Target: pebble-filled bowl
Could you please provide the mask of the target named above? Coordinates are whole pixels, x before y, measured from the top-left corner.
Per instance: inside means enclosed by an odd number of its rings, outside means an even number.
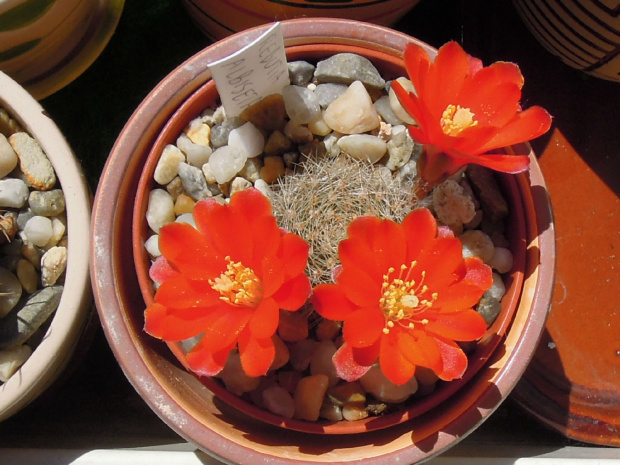
[[[79,163],[58,128],[37,101],[22,87],[0,71],[0,205],[2,237],[0,241],[0,394],[0,420],[4,420],[29,404],[59,378],[77,352],[87,344],[92,313],[92,293],[89,280],[88,261],[91,196]]]
[[[474,363],[476,375],[423,411],[401,412],[402,418],[383,424],[361,423],[352,430],[347,425],[338,433],[337,429],[327,430],[334,425],[302,426],[264,416],[188,372],[167,345],[144,332],[144,308],[152,289],[147,282],[148,258],[135,250],[143,247],[146,204],[139,199],[148,197],[148,181],[137,182],[142,175],[145,180],[156,165],[157,149],[177,136],[186,124],[217,97],[207,64],[231,54],[266,31],[267,26],[246,31],[219,42],[192,57],[163,80],[141,104],[120,134],[105,167],[93,209],[93,244],[91,269],[96,302],[107,338],[124,372],[147,403],[176,432],[211,455],[230,463],[254,463],[266,460],[277,464],[310,463],[319,461],[366,464],[418,463],[440,453],[470,433],[495,410],[516,384],[532,355],[548,312],[554,269],[553,227],[543,179],[533,154],[530,174],[512,177],[514,209],[524,214],[514,220],[523,233],[515,242],[522,250],[520,270],[513,280],[520,283],[496,337],[488,341],[492,350]],[[402,62],[402,51],[413,38],[380,26],[332,19],[286,20],[282,24],[289,59],[317,58],[329,56],[344,50],[362,54],[373,61],[383,73],[397,72]],[[108,198],[118,198],[119,202],[109,203]],[[129,259],[133,248],[135,264]],[[133,220],[133,237],[129,227]]]

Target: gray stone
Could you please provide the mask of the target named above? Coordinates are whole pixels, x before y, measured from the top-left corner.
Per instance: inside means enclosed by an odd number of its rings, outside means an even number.
[[[58,307],[64,286],[53,286],[45,288],[19,303],[7,316],[0,320],[0,350],[16,347],[26,342],[37,330],[54,312]]]
[[[498,300],[491,296],[485,294],[481,299],[478,304],[476,309],[479,314],[483,317],[489,327],[493,323],[499,314],[501,310],[501,304]]]
[[[34,191],[30,193],[28,201],[30,208],[36,215],[47,216],[56,216],[64,212],[66,207],[65,197],[61,188],[48,191]]]
[[[207,186],[206,180],[201,169],[190,165],[186,163],[180,163],[178,172],[185,192],[196,201],[202,200],[211,196],[211,193]]]
[[[314,76],[317,81],[324,82],[332,82],[350,84],[357,80],[361,81],[365,86],[375,90],[384,90],[385,82],[376,68],[367,58],[356,54],[348,53],[340,53],[318,63]]]
[[[29,190],[27,184],[20,179],[12,178],[8,178],[0,180],[0,207],[21,208],[27,201],[29,194]]]
[[[290,83],[295,85],[304,86],[308,84],[312,78],[315,70],[315,66],[305,61],[295,61],[288,63],[288,67],[289,77]]]
[[[320,105],[323,109],[327,107],[335,100],[346,92],[348,88],[348,84],[330,83],[323,83],[317,85],[315,92]]]
[[[245,121],[238,117],[234,117],[226,120],[219,124],[212,127],[210,136],[211,140],[211,144],[214,149],[220,147],[224,146],[228,144],[228,138],[231,131],[236,128],[242,125]]]

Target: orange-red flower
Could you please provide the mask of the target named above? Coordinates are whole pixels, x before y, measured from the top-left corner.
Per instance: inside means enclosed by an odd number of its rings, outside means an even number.
[[[202,338],[188,354],[187,359],[190,368],[199,375],[215,375],[222,369],[231,350],[238,345],[243,369],[250,376],[260,376],[267,372],[275,356],[273,338],[278,326],[280,309],[295,311],[305,303],[311,291],[310,282],[304,273],[307,263],[309,245],[299,236],[282,231],[277,225],[267,198],[254,188],[233,194],[228,205],[222,205],[211,199],[198,202],[193,211],[196,227],[182,223],[168,224],[161,229],[159,243],[165,264],[159,263],[160,273],[166,277],[156,292],[155,302],[145,310],[145,330],[153,336],[168,341],[179,341],[203,334]]]
[[[359,378],[378,360],[383,373],[394,383],[400,385],[412,378],[418,365],[430,368],[443,380],[452,380],[462,376],[467,366],[467,357],[455,341],[473,341],[481,337],[486,330],[485,320],[472,308],[492,283],[492,270],[478,258],[462,258],[462,244],[456,237],[439,236],[436,220],[427,209],[419,209],[408,214],[401,224],[372,217],[360,217],[350,224],[347,238],[340,243],[339,256],[342,267],[335,284],[320,284],[315,289],[311,301],[324,318],[343,321],[344,344],[333,357],[339,376],[349,381]]]
[[[406,69],[416,92],[408,92],[395,80],[392,86],[403,107],[418,124],[408,127],[414,140],[427,146],[417,166],[427,191],[469,163],[474,163],[507,173],[523,172],[529,165],[529,158],[525,155],[487,154],[492,150],[531,140],[547,132],[551,124],[551,117],[542,107],[534,106],[522,111],[520,106],[521,92],[524,80],[519,68],[515,63],[498,62],[483,68],[481,61],[468,55],[456,42],[449,42],[440,48],[433,62],[423,48],[415,44],[407,45],[404,55]]]

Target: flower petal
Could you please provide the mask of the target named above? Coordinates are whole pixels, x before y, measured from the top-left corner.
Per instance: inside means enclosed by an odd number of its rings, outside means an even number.
[[[411,43],[406,46],[404,54],[404,58],[406,70],[415,89],[418,94],[425,92],[425,86],[426,80],[431,64],[430,58],[425,49],[418,45],[413,43]]]
[[[217,307],[215,308],[203,308],[171,309],[158,303],[153,303],[144,311],[145,321],[144,331],[154,337],[168,341],[179,341],[193,337],[203,332],[205,328],[209,325],[218,311]]]
[[[215,305],[222,302],[219,293],[214,291],[208,281],[189,281],[185,275],[178,275],[164,281],[157,290],[155,296],[155,300],[162,305],[175,308],[202,307],[207,307]]]
[[[358,309],[353,312],[344,320],[343,329],[343,335],[345,340],[353,347],[366,347],[374,344],[377,340],[383,334],[383,330],[385,326],[385,319],[382,310],[377,306]]]
[[[342,321],[348,317],[357,307],[352,304],[345,296],[341,288],[335,284],[318,284],[313,290],[311,298],[311,302],[317,312],[326,319],[338,321]]]
[[[251,238],[252,232],[248,223],[242,216],[236,215],[233,209],[228,205],[223,205],[210,198],[195,203],[193,214],[197,228],[203,234],[209,245],[213,249],[221,256],[230,256],[235,262],[240,262],[246,266],[250,266],[253,258],[253,244]]]
[[[430,369],[437,373],[441,372],[443,368],[443,364],[440,352],[436,342],[434,338],[427,335],[422,331],[401,331],[397,337],[399,348],[404,357],[411,363],[418,366],[422,366]]]
[[[149,278],[155,282],[161,284],[167,279],[180,275],[180,272],[162,255],[154,260],[149,269]]]
[[[455,343],[449,340],[435,339],[441,355],[443,364],[443,371],[437,374],[439,378],[445,381],[450,381],[461,378],[467,369],[468,363],[467,357],[460,347]]]
[[[402,226],[405,232],[407,244],[407,261],[416,260],[421,251],[429,248],[432,242],[437,237],[437,224],[435,219],[428,209],[422,208],[411,212],[403,219]]]
[[[458,96],[459,96],[469,69],[469,57],[457,42],[451,41],[440,47],[439,51],[433,63],[430,68],[425,86],[424,93],[420,97],[428,107],[431,114],[435,116],[439,125],[441,116],[448,105],[458,103]]]
[[[405,358],[399,347],[396,332],[391,332],[386,335],[382,335],[380,350],[380,366],[383,373],[391,382],[397,385],[401,385],[406,383],[414,376],[415,370],[415,365]]]
[[[309,249],[310,247],[308,243],[299,236],[291,233],[285,233],[281,238],[277,255],[281,259],[283,264],[285,277],[290,278],[303,273],[307,266]]]
[[[363,376],[370,368],[372,364],[366,366],[358,364],[354,357],[352,347],[345,342],[336,352],[333,356],[332,359],[338,377],[348,382],[352,382],[357,380]]]
[[[548,112],[541,107],[537,106],[533,106],[524,111],[517,113],[513,119],[509,122],[490,140],[481,148],[481,151],[487,151],[516,144],[534,139],[540,136],[548,131],[551,125],[552,119]]]
[[[279,308],[291,311],[295,311],[302,307],[309,297],[312,291],[311,284],[308,278],[303,273],[283,283],[281,287],[271,297],[276,301]]]
[[[265,338],[260,338],[254,337],[250,331],[243,331],[239,338],[239,351],[243,370],[248,376],[255,377],[265,375],[269,369],[275,357],[275,346],[271,337]]]
[[[251,318],[253,310],[246,307],[237,307],[230,305],[225,305],[214,317],[208,327],[204,328],[204,336],[201,342],[205,347],[212,352],[216,352],[234,343]]]
[[[216,352],[212,352],[199,342],[187,355],[187,362],[191,370],[200,376],[215,376],[222,370],[228,358],[229,353],[233,349],[234,344],[228,346]]]
[[[361,269],[348,266],[343,268],[337,278],[337,283],[341,288],[348,299],[354,304],[361,307],[376,305],[381,297],[381,281],[376,279],[372,279]]]
[[[159,245],[163,256],[176,268],[183,273],[186,273],[198,279],[208,279],[218,275],[225,266],[223,261],[209,246],[203,234],[191,225],[186,223],[173,223],[163,226],[160,231]]]
[[[425,328],[427,332],[441,336],[444,338],[457,341],[474,341],[480,338],[486,332],[487,326],[485,320],[479,313],[472,309],[466,309],[460,312],[442,313],[438,313],[434,315]]]
[[[255,309],[249,321],[249,329],[253,336],[260,339],[269,338],[274,335],[278,327],[279,315],[279,308],[276,302],[272,298],[263,299]]]

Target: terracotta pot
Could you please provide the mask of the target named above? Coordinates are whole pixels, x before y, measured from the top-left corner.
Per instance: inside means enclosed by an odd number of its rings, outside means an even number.
[[[14,414],[38,397],[76,361],[72,356],[89,345],[97,320],[92,304],[92,295],[89,277],[89,262],[90,238],[88,233],[90,228],[91,195],[80,165],[60,131],[36,100],[14,81],[0,71],[0,105],[21,128],[37,140],[53,166],[65,197],[66,205],[68,243],[67,249],[68,259],[63,293],[58,307],[52,317],[51,324],[41,342],[21,368],[5,383],[0,386],[0,421]]]
[[[284,20],[306,17],[328,17],[370,22],[375,24],[387,26],[393,25],[417,4],[420,0],[295,0],[284,2],[277,0],[254,0],[250,2],[243,0],[228,0],[215,2],[208,0],[181,0],[193,20],[207,37],[218,40],[237,32],[263,24]]]
[[[118,23],[125,0],[62,0],[48,1],[18,0],[7,0],[0,3],[0,69],[22,85],[37,99],[41,99],[55,92],[75,79],[90,66],[106,46]]]
[[[620,56],[617,52],[620,46],[618,11],[618,4],[614,7],[603,2],[585,2],[574,0],[559,2],[549,2],[542,0],[512,0],[521,18],[533,34],[546,49],[570,66],[600,78],[620,82]]]
[[[425,401],[397,414],[364,421],[327,424],[285,420],[246,404],[213,382],[195,378],[172,356],[168,347],[143,332],[143,309],[154,293],[147,276],[149,263],[142,244],[146,236],[144,214],[153,171],[162,146],[176,138],[186,124],[218,97],[206,64],[230,54],[268,28],[258,27],[219,42],[199,53],[169,75],[145,100],[134,114],[119,137],[106,166],[95,202],[94,217],[93,281],[97,303],[108,340],[126,374],[151,407],[177,432],[207,452],[231,462],[251,463],[268,458],[276,463],[305,463],[314,461],[318,454],[328,454],[340,462],[372,463],[417,462],[437,454],[469,433],[495,409],[514,387],[532,355],[548,311],[554,266],[554,248],[550,209],[540,170],[533,155],[531,175],[503,176],[502,180],[511,203],[513,236],[511,240],[516,265],[508,280],[509,292],[504,302],[501,316],[470,359],[470,367],[463,381],[447,383]],[[369,24],[330,19],[321,20],[286,20],[283,25],[288,59],[315,59],[345,50],[359,53],[370,58],[387,79],[403,75],[401,54],[405,44],[416,40],[389,29]],[[318,441],[315,433],[361,433],[365,434],[325,435]],[[133,249],[136,269],[127,258]],[[110,197],[121,199],[115,204],[102,200]],[[133,238],[127,228],[133,219]],[[136,198],[135,206],[128,205]]]

